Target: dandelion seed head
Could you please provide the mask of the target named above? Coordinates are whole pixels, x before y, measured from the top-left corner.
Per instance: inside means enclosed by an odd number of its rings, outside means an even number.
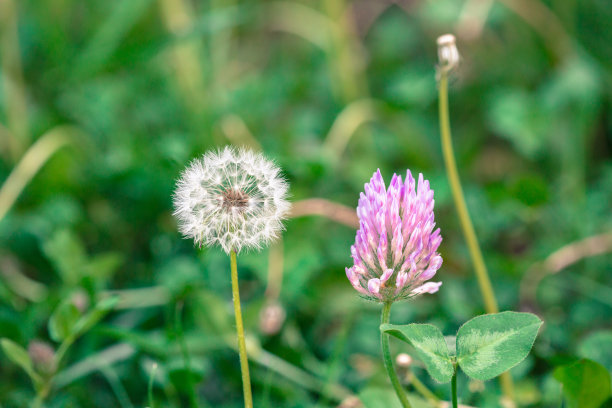
[[[174,203],[174,215],[178,221],[179,231],[187,238],[192,238],[197,245],[204,246],[219,245],[227,254],[231,251],[239,252],[244,249],[259,249],[278,237],[283,228],[282,222],[290,208],[287,199],[288,186],[276,165],[260,154],[247,150],[226,147],[218,151],[211,151],[192,161],[179,178],[173,199]]]
[[[353,287],[367,299],[383,302],[391,302],[409,298],[425,293],[436,293],[442,282],[428,282],[442,265],[442,257],[436,252],[442,240],[439,227],[435,231],[433,190],[430,189],[429,183],[420,173],[417,183],[408,169],[405,181],[395,173],[387,189],[379,169],[364,187],[364,193],[361,193],[357,209],[360,224],[351,253],[354,263],[352,267],[346,269],[347,276]]]

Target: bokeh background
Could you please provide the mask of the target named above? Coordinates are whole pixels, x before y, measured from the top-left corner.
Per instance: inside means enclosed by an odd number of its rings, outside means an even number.
[[[450,105],[456,155],[468,203],[501,309],[537,312],[546,322],[529,357],[512,371],[517,399],[522,406],[557,407],[562,403],[560,385],[552,376],[553,367],[576,356],[587,356],[612,369],[612,154],[612,8],[607,0],[272,1],[106,0],[0,0],[0,335],[31,351],[36,369],[44,373],[49,351],[40,341],[57,351],[62,338],[61,321],[95,311],[99,300],[118,293],[120,302],[68,349],[47,399],[47,407],[144,407],[150,378],[156,407],[190,406],[190,377],[201,407],[241,407],[242,397],[230,294],[229,259],[218,249],[198,249],[179,236],[172,214],[171,196],[176,178],[190,159],[227,143],[261,150],[283,168],[295,206],[282,240],[267,250],[238,258],[256,407],[336,407],[350,395],[387,383],[379,353],[379,306],[361,300],[344,277],[355,232],[353,209],[364,184],[378,167],[388,181],[394,172],[423,172],[435,191],[437,225],[442,228],[444,265],[436,277],[444,283],[439,293],[393,306],[393,323],[430,322],[449,334],[484,309],[446,179],[437,124],[436,37],[454,32],[463,61],[451,79]],[[0,407],[26,407],[37,395],[28,375],[2,353],[0,357]],[[477,407],[499,407],[499,382],[477,383],[460,375],[460,399]],[[449,399],[447,386],[434,383],[417,361],[411,370],[442,399]],[[393,341],[394,352],[411,350]]]

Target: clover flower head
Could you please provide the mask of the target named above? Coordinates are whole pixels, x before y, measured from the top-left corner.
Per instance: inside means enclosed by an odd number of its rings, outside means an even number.
[[[290,206],[287,200],[288,185],[280,173],[280,168],[260,154],[247,150],[226,147],[220,150],[208,152],[200,158],[193,160],[180,176],[173,198],[174,206],[180,232],[187,238],[192,238],[198,246],[211,246],[218,244],[228,255],[232,250],[237,253],[244,249],[258,249],[275,239],[283,228],[282,221],[286,216]]]
[[[436,252],[442,240],[439,228],[434,231],[434,204],[433,193],[427,180],[420,173],[417,183],[408,169],[405,181],[395,173],[387,190],[379,169],[364,187],[365,193],[361,193],[357,209],[360,225],[351,253],[354,263],[352,267],[346,269],[346,274],[352,286],[366,298],[380,302],[391,302],[409,298],[424,293],[436,293],[442,282],[428,282],[442,265],[442,257]]]

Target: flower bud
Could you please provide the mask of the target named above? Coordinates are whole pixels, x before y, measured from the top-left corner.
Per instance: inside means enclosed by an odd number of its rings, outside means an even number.
[[[409,354],[405,353],[401,353],[396,356],[396,363],[398,367],[403,368],[409,368],[412,363],[412,358]]]
[[[286,314],[284,308],[278,303],[274,302],[267,305],[262,309],[260,316],[260,329],[264,334],[269,335],[273,335],[279,332],[285,320]]]
[[[52,374],[55,370],[56,366],[55,357],[55,352],[49,344],[45,342],[37,340],[32,340],[28,346],[28,354],[36,371],[42,374]]]
[[[89,306],[89,298],[86,292],[82,290],[79,290],[74,293],[73,294],[71,298],[72,302],[77,309],[79,310],[79,312],[83,314],[88,310]]]
[[[355,396],[349,396],[342,401],[338,407],[339,408],[364,408],[363,404],[359,398]]]
[[[446,34],[441,36],[437,39],[438,50],[439,66],[440,69],[448,72],[457,66],[460,58],[456,44],[456,40],[454,35],[450,34]]]

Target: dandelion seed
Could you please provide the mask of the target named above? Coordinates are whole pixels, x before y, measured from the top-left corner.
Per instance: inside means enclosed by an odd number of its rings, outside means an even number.
[[[420,294],[437,292],[441,282],[425,282],[433,277],[442,264],[442,257],[436,252],[442,240],[439,228],[434,231],[434,204],[433,193],[427,180],[420,173],[417,184],[409,170],[403,183],[401,176],[394,175],[387,190],[379,169],[364,187],[365,193],[361,193],[357,209],[360,225],[351,253],[355,265],[346,269],[347,277],[355,289],[368,299],[386,303],[409,298]]]
[[[208,152],[200,158],[193,160],[181,175],[173,198],[175,210],[174,214],[178,220],[180,232],[187,238],[192,238],[198,246],[212,246],[218,243],[228,255],[232,250],[238,253],[243,249],[258,249],[275,239],[283,228],[282,222],[290,207],[286,199],[288,187],[277,166],[262,155],[249,151],[226,147],[216,152]]]

